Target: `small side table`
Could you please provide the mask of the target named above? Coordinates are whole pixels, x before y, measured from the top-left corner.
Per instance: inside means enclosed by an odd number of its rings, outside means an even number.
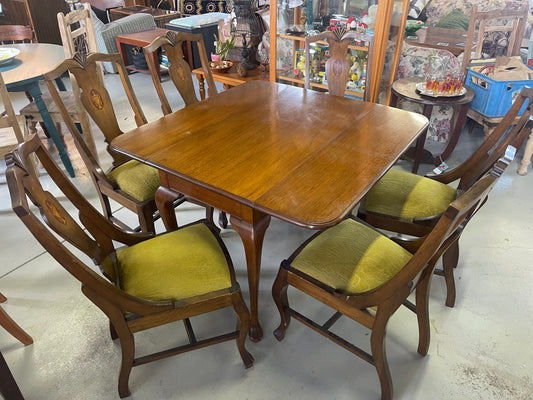
[[[435,165],[439,165],[449,157],[457,144],[460,134],[465,123],[469,106],[475,95],[474,90],[465,85],[466,92],[463,96],[449,97],[434,97],[422,95],[416,90],[416,84],[424,80],[420,77],[412,77],[396,80],[391,87],[391,100],[390,105],[395,108],[399,99],[402,99],[423,105],[423,115],[430,119],[432,111],[434,106],[443,106],[448,105],[454,108],[450,130],[450,134],[447,146],[443,153],[435,157],[431,155],[431,162]],[[424,132],[417,140],[415,151],[414,162],[412,172],[417,173],[419,165],[422,159],[426,135]]]
[[[268,81],[268,73],[262,74],[258,67],[247,71],[247,74],[244,78],[237,73],[237,66],[239,62],[234,62],[234,64],[227,73],[211,73],[215,82],[223,83],[225,89],[242,84],[249,81],[256,80],[261,80]],[[199,84],[199,91],[201,99],[205,100],[205,89],[204,80],[205,78],[201,67],[192,71],[197,77]]]
[[[128,57],[126,45],[129,45],[143,47],[149,44],[158,37],[166,34],[167,30],[160,28],[156,28],[149,30],[115,36],[117,47],[120,54],[128,71],[133,71],[150,74],[150,70],[145,70],[139,69],[132,65],[128,65]],[[154,52],[153,57],[156,66],[159,65],[158,58],[158,54]],[[158,70],[158,76],[161,80],[161,72],[159,67]]]

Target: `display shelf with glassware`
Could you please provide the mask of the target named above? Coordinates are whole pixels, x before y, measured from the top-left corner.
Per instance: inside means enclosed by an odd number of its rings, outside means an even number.
[[[326,29],[332,30],[339,25],[347,29],[365,30],[374,35],[374,47],[372,63],[371,82],[365,85],[363,73],[366,48],[363,44],[352,43],[349,47],[354,70],[346,93],[362,99],[365,88],[371,90],[370,101],[388,104],[390,97],[390,86],[394,79],[404,33],[409,0],[270,0],[270,80],[274,81],[303,86],[306,72],[298,67],[298,54],[304,46],[305,36],[316,34]],[[319,78],[311,82],[311,88],[326,90],[327,86],[318,72]]]

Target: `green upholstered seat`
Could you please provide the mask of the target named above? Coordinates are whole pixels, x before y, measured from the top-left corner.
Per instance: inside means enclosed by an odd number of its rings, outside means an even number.
[[[107,174],[108,179],[115,184],[123,191],[139,201],[146,201],[154,198],[156,191],[160,185],[159,176],[157,169],[139,162],[135,160],[131,160],[115,168]]]
[[[373,229],[352,219],[347,219],[337,225],[326,230],[310,241],[291,263],[292,267],[320,281],[333,288],[348,294],[362,293],[376,288],[389,280],[405,266],[412,256],[408,251]]]
[[[179,300],[231,287],[232,283],[226,258],[216,238],[209,228],[203,223],[198,223],[175,231],[167,233],[126,248],[117,250],[116,255],[120,286],[124,291],[134,296],[148,300]],[[114,280],[115,272],[112,261],[108,258],[102,266],[107,276]]]
[[[368,193],[365,198],[365,207],[368,212],[376,213],[390,216],[397,217],[403,220],[410,220],[435,216],[444,212],[451,202],[455,200],[456,196],[456,190],[449,186],[431,179],[407,172],[396,170],[389,170],[375,185]]]

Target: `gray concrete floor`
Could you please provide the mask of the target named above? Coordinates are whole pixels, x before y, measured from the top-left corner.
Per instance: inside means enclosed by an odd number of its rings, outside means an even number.
[[[445,288],[443,278],[434,277],[431,292],[431,343],[428,356],[422,357],[416,353],[418,336],[415,316],[405,308],[399,309],[388,325],[387,348],[396,399],[422,400],[433,399],[533,399],[533,348],[530,343],[533,329],[533,248],[531,244],[533,224],[533,173],[518,177],[516,160],[498,183],[487,202],[462,235],[460,261],[456,272],[457,298],[455,309],[444,306]],[[283,342],[276,341],[272,334],[280,320],[269,292],[280,261],[291,253],[311,232],[273,219],[264,241],[259,299],[264,338],[260,343],[246,342],[255,359],[255,366],[245,371],[233,341],[134,368],[130,377],[131,399],[378,399],[380,395],[378,379],[373,367],[295,321],[291,325]],[[0,265],[0,291],[9,298],[2,306],[34,339],[34,344],[25,347],[4,331],[0,329],[0,347],[26,399],[118,399],[117,383],[121,347],[109,337],[107,320],[103,313],[82,295],[79,283],[45,252],[12,212],[4,174],[5,164],[0,161],[0,249],[3,261]],[[140,334],[137,339],[138,354],[182,341],[184,334],[181,324],[177,323]],[[131,75],[134,88],[150,121],[162,115],[149,75]],[[241,240],[231,228],[221,233],[234,261],[237,277],[247,298],[246,270]],[[199,327],[199,336],[214,329],[231,329],[235,323],[231,309],[194,319],[193,324]],[[98,204],[94,190],[74,147],[66,135],[77,172],[76,183],[94,204]],[[482,133],[476,129],[470,136],[465,132],[449,164],[454,165],[467,156],[482,140]],[[366,346],[369,336],[366,330],[345,319],[336,328],[339,333],[355,338]],[[320,305],[298,293],[290,292],[291,301],[306,308],[309,315],[325,316]],[[195,205],[186,205],[178,210],[178,219],[182,223],[204,217],[203,210]],[[120,123],[127,129],[133,126],[131,115],[123,111],[126,102],[117,94]],[[121,216],[132,224],[137,220],[131,212],[121,209]],[[107,82],[116,86],[117,76],[106,76]],[[438,152],[440,144],[426,143],[429,148]],[[398,168],[410,168],[408,163],[400,162]],[[183,106],[175,97],[175,108]],[[103,145],[99,152],[106,161]]]

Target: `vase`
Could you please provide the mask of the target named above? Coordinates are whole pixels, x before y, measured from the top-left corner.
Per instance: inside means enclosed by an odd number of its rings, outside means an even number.
[[[211,61],[220,61],[221,59],[221,58],[219,54],[215,54],[211,53]]]

